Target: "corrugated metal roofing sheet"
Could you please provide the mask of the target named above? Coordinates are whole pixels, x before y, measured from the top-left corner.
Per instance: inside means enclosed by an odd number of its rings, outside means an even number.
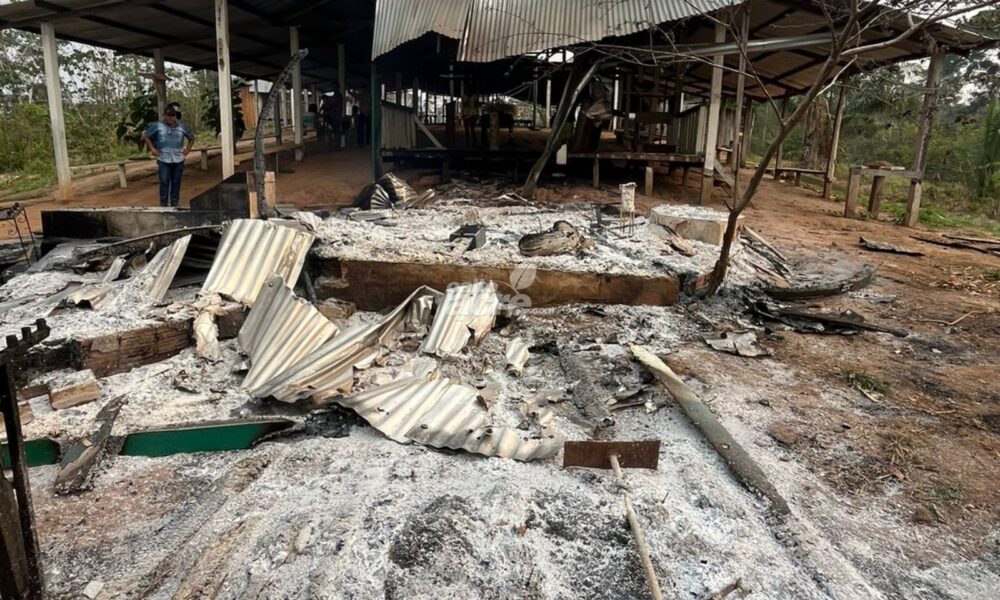
[[[438,309],[430,330],[421,347],[422,352],[431,353],[443,356],[454,354],[460,351],[472,340],[478,343],[492,328],[500,304],[495,283],[490,280],[472,284],[452,287],[447,290],[442,304]]]
[[[243,388],[252,389],[266,382],[320,346],[339,332],[338,327],[322,314],[309,302],[296,296],[291,288],[285,285],[280,275],[272,275],[266,281],[238,335],[240,348],[249,355],[252,366],[243,383]]]
[[[556,454],[562,447],[564,440],[551,436],[535,438],[524,432],[510,428],[486,427],[468,433],[460,443],[450,443],[439,446],[454,449],[459,449],[486,456],[507,458],[523,461],[530,461],[547,458]],[[418,443],[432,445],[429,441],[436,435],[429,429],[417,428],[409,432],[408,437]],[[457,437],[453,440],[458,441]]]
[[[733,0],[428,0],[419,3],[408,0],[379,0],[376,10],[373,55],[377,57],[406,42],[432,31],[459,40],[458,61],[489,62],[512,56],[616,36],[626,35],[647,29],[649,25],[670,22],[740,3]]]
[[[439,448],[460,449],[479,454],[527,461],[550,457],[557,453],[563,441],[552,436],[537,438],[510,428],[487,427],[487,413],[478,401],[478,392],[472,388],[449,379],[426,380],[418,377],[409,377],[348,397],[334,399],[338,404],[354,410],[374,427],[391,439],[400,443],[414,442]]]
[[[375,323],[353,327],[332,338],[266,382],[249,389],[251,394],[257,398],[271,396],[281,401],[294,402],[311,396],[317,400],[323,400],[351,390],[355,368],[363,368],[377,357],[380,346],[393,342],[399,331],[427,326],[433,304],[441,297],[440,293],[426,287],[421,287],[391,312]]]
[[[299,276],[308,250],[315,238],[311,233],[300,231],[295,228],[261,220],[241,219],[232,222],[224,233],[211,269],[201,291],[221,293],[247,305],[252,305],[268,277],[274,273],[279,274],[287,285],[294,285]]]
[[[461,442],[472,432],[483,426],[486,421],[486,414],[478,404],[476,390],[446,378],[428,381],[413,376],[368,390],[357,395],[335,400],[338,404],[353,409],[374,427],[393,440],[402,443],[410,442],[409,433],[414,429],[426,432],[427,444],[439,447]]]
[[[150,262],[144,270],[148,272],[151,278],[144,286],[143,290],[157,302],[162,302],[184,258],[193,235],[188,235],[178,239],[169,246],[162,248]]]

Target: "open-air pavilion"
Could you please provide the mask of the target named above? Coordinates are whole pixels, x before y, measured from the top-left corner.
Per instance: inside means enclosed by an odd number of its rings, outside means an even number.
[[[536,163],[535,177],[551,156],[540,147],[502,150],[492,130],[483,148],[470,149],[457,142],[462,96],[519,98],[534,107],[530,128],[553,125],[548,136],[556,136],[579,99],[578,79],[570,87],[575,60],[557,60],[565,47],[581,56],[609,54],[591,74],[612,85],[614,139],[570,150],[569,160],[592,162],[596,184],[602,161],[631,162],[646,168],[646,191],[651,193],[655,166],[669,166],[702,172],[700,201],[707,202],[716,183],[731,186],[738,169],[719,166],[719,147],[732,165],[744,162],[751,133],[750,107],[753,102],[772,102],[785,112],[789,99],[808,90],[830,50],[831,30],[818,3],[775,0],[626,1],[610,5],[561,1],[540,3],[461,0],[359,2],[219,0],[212,4],[192,1],[36,0],[0,7],[0,26],[40,32],[44,52],[60,195],[70,197],[72,188],[62,115],[55,39],[64,39],[155,58],[156,90],[161,106],[169,95],[163,75],[163,61],[218,71],[223,125],[220,148],[223,180],[236,169],[229,89],[232,75],[265,80],[275,76],[299,48],[309,48],[309,56],[294,69],[289,96],[296,156],[301,161],[304,136],[301,116],[312,95],[330,90],[336,82],[342,90],[372,89],[373,174],[380,175],[382,160],[431,159],[444,165],[470,157]],[[870,172],[877,177],[901,175],[912,180],[906,223],[916,223],[928,140],[944,53],[958,53],[995,42],[943,24],[933,24],[918,36],[903,36],[908,20],[872,3],[864,13],[888,12],[878,28],[864,31],[861,40],[876,49],[843,63],[841,81],[851,74],[903,61],[931,58],[923,119],[911,169]],[[838,103],[826,168],[813,170],[784,166],[778,153],[774,176],[811,174],[824,179],[823,197],[831,196],[843,102]],[[659,45],[648,50],[650,27],[660,31]]]

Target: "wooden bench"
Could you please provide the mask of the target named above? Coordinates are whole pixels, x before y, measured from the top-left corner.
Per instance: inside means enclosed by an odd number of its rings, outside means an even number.
[[[804,174],[821,176],[821,177],[825,178],[827,172],[823,169],[815,169],[796,167],[779,167],[781,168],[771,169],[774,173],[774,178],[779,181],[783,175],[790,174],[794,175],[794,186],[801,186],[801,176]]]
[[[85,174],[93,174],[106,172],[109,167],[115,167],[118,173],[119,179],[119,184],[121,188],[127,188],[127,169],[128,165],[143,164],[148,164],[151,159],[127,160],[115,161],[104,163],[100,163],[89,165],[81,165],[71,167],[71,173],[78,176],[82,172]]]
[[[860,193],[861,177],[866,176],[872,176],[873,180],[869,198],[868,214],[877,217],[881,198],[881,191],[886,177],[902,177],[912,180],[921,180],[918,172],[905,169],[901,167],[877,167],[851,166],[848,181],[844,217],[855,218],[858,199]]]
[[[568,154],[568,159],[589,159],[593,161],[593,187],[598,188],[600,184],[600,160],[614,160],[628,162],[645,162],[645,171],[644,192],[646,196],[652,196],[654,179],[653,163],[666,163],[671,166],[680,165],[684,171],[682,185],[686,185],[690,168],[704,163],[704,156],[693,154],[647,152],[613,151],[600,151],[593,153],[572,153]]]

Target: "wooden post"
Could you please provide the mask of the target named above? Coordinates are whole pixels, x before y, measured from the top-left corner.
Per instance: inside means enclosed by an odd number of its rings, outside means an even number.
[[[745,167],[747,158],[749,154],[753,130],[753,111],[752,109],[753,101],[748,99],[743,118],[743,135],[741,143],[740,160],[740,168]]]
[[[162,49],[158,48],[153,50],[154,64],[154,72],[153,79],[154,87],[157,98],[157,114],[162,115],[166,108],[167,102],[167,96],[165,67],[163,53]]]
[[[538,102],[538,84],[537,79],[532,83],[532,120],[531,129],[535,129],[537,126]]]
[[[292,99],[291,114],[293,122],[294,142],[297,146],[295,150],[295,160],[300,163],[303,159],[303,151],[301,147],[304,139],[303,128],[301,62],[296,62],[292,72]],[[294,56],[300,50],[300,40],[298,27],[293,26],[289,27],[290,56]]]
[[[396,72],[394,81],[395,81],[394,87],[395,93],[395,103],[398,105],[403,105],[403,87],[402,72]]]
[[[414,77],[412,87],[412,94],[411,103],[412,109],[414,116],[419,117],[419,79],[416,77]]]
[[[931,58],[928,70],[926,87],[921,117],[920,131],[912,170],[916,173],[916,177],[912,180],[904,220],[905,227],[913,227],[919,222],[919,213],[922,194],[922,183],[924,178],[927,159],[927,152],[932,130],[938,94],[942,78],[944,59],[944,53],[936,49]]]
[[[58,200],[69,200],[73,198],[73,193],[65,127],[59,70],[57,44],[53,24],[43,21],[40,26],[46,81],[46,88],[52,133],[54,156],[58,186],[56,195]]]
[[[379,81],[377,72],[376,63],[371,61],[370,88],[373,93],[370,94],[371,101],[370,116],[371,161],[372,165],[372,179],[378,179],[384,174],[381,156],[381,106],[382,100],[379,94],[373,92],[379,88]]]
[[[879,214],[880,208],[881,193],[886,177],[877,175],[873,177],[873,182],[870,194],[868,206],[868,212],[869,216],[877,220]]]
[[[745,82],[746,60],[742,51],[739,56],[739,72],[737,76],[737,86],[735,102],[731,152],[730,157],[731,167],[733,175],[732,194],[734,198],[739,198],[739,187],[740,165],[742,161],[742,146],[740,134],[743,128],[742,120],[745,89]],[[741,9],[742,13],[742,21],[740,34],[743,44],[749,43],[749,22],[750,16],[749,11],[746,7]]]
[[[839,146],[839,141],[845,108],[846,85],[841,82],[838,97],[838,101],[834,121],[833,133],[829,150],[822,197],[825,198],[830,198],[832,194],[835,177],[835,169]]]
[[[860,188],[861,178],[860,167],[852,167],[849,174],[847,194],[845,200],[845,211],[844,216],[848,218],[852,218],[856,217],[856,209]]]
[[[652,197],[654,189],[654,170],[651,164],[647,163],[644,170],[644,192],[646,196]]]
[[[274,119],[275,133],[274,131],[276,145],[280,146],[283,142],[282,138],[283,120],[287,114],[286,99],[285,91],[284,88],[277,90],[278,96],[278,101],[275,106]]]
[[[783,142],[777,146],[775,157],[774,180],[780,180],[780,171],[782,164]],[[780,106],[780,118],[783,123],[786,117],[789,100],[787,96],[782,98]]]
[[[220,120],[221,130],[222,174],[223,180],[235,174],[235,140],[233,122],[233,115],[229,47],[229,23],[228,0],[215,0],[215,14],[219,91]]]
[[[600,163],[599,158],[595,157],[593,160],[593,172],[592,183],[594,189],[599,189],[600,185]]]
[[[341,103],[341,114],[338,116],[343,120],[346,116],[346,101],[345,103],[347,89],[346,58],[346,45],[343,43],[338,43],[337,47],[338,55],[338,85],[342,100]],[[342,129],[340,139],[340,148],[346,148],[346,134]]]
[[[708,119],[706,130],[705,156],[703,166],[700,199],[701,204],[708,204],[711,199],[714,183],[720,115],[722,102],[722,74],[723,55],[714,55],[713,64]],[[715,23],[715,42],[720,44],[724,42],[726,37],[726,29],[722,23]]]

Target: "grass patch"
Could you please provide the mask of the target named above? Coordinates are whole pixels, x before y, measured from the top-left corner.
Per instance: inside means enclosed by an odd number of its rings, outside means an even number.
[[[988,270],[983,273],[983,278],[989,281],[1000,281],[1000,268],[995,268],[997,269]]]
[[[858,372],[850,372],[847,376],[847,380],[850,385],[860,391],[884,395],[889,392],[890,387],[889,383],[881,378],[863,371]]]
[[[964,494],[961,489],[952,486],[936,487],[930,489],[931,500],[955,506],[961,505],[964,501]]]
[[[994,236],[1000,236],[1000,221],[979,215],[973,215],[951,211],[931,203],[925,203],[921,206],[920,215],[920,222],[931,229],[949,228],[978,230]],[[901,222],[905,213],[905,202],[882,202],[882,210],[892,215],[897,222]]]

